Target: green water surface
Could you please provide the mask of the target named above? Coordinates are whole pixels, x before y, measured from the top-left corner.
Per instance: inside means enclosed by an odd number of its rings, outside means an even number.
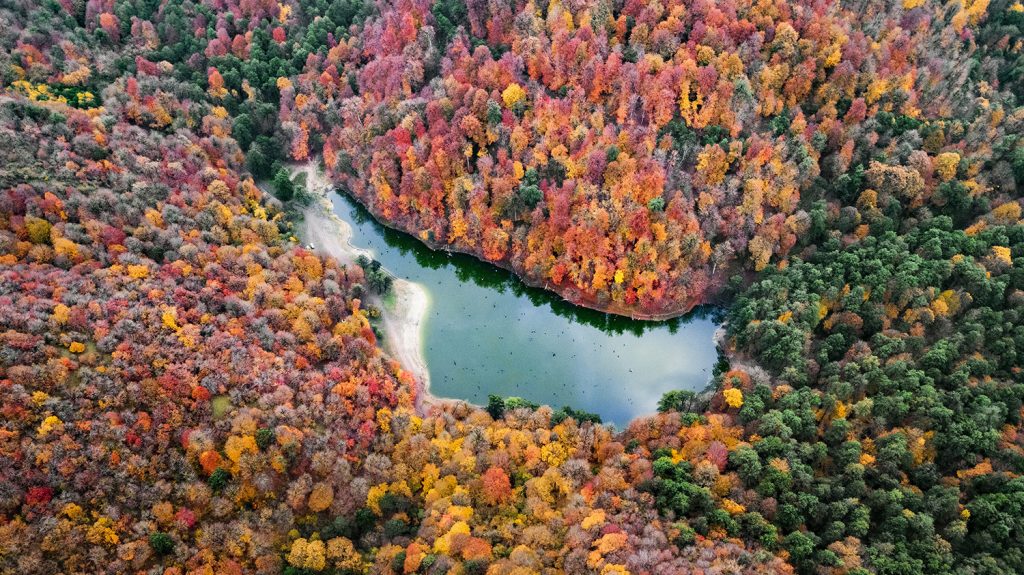
[[[430,304],[423,330],[424,354],[431,376],[431,393],[440,397],[464,399],[485,406],[489,394],[518,397],[557,408],[567,406],[599,414],[605,422],[622,427],[636,416],[653,413],[662,394],[673,389],[701,390],[707,385],[717,354],[712,335],[717,327],[712,308],[700,308],[686,317],[660,322],[643,322],[586,309],[568,303],[550,292],[526,286],[512,273],[469,256],[432,250],[410,235],[379,225],[363,207],[343,194],[330,194],[335,213],[353,226],[352,244],[369,250],[392,274],[421,284],[428,292]]]

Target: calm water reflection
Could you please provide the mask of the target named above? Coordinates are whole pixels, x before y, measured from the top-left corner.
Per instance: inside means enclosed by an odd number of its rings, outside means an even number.
[[[369,249],[392,274],[422,284],[429,293],[431,302],[424,328],[424,352],[431,376],[431,392],[436,396],[465,399],[478,404],[486,404],[488,393],[519,397],[555,407],[568,406],[600,414],[605,422],[622,427],[633,417],[654,412],[662,393],[674,389],[700,390],[707,384],[717,355],[712,338],[716,326],[714,308],[699,308],[688,316],[663,322],[640,322],[575,306],[544,290],[528,287],[509,272],[464,255],[431,250],[411,236],[378,224],[364,208],[343,194],[332,194],[335,213],[353,226],[352,244]]]

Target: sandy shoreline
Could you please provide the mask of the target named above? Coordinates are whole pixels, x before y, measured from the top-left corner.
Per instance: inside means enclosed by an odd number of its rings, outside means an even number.
[[[428,403],[433,399],[429,394],[430,376],[422,351],[422,327],[429,303],[428,293],[419,284],[397,277],[393,284],[394,304],[386,307],[379,297],[373,297],[382,309],[382,320],[385,338],[384,349],[409,372],[413,374],[422,388],[417,400]],[[351,242],[353,231],[349,224],[335,215],[329,196],[332,185],[314,160],[298,167],[295,172],[305,174],[307,188],[315,200],[303,211],[303,222],[299,234],[305,244],[314,244],[316,252],[331,255],[343,263],[352,264],[359,255],[374,256],[370,251],[354,246]]]

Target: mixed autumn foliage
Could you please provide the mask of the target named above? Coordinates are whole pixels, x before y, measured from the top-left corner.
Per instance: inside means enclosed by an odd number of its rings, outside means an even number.
[[[377,215],[432,244],[457,249],[515,269],[526,281],[553,289],[584,305],[639,316],[676,316],[715,295],[729,275],[783,261],[812,224],[807,200],[838,197],[853,204],[856,183],[836,191],[839,177],[870,169],[879,155],[896,156],[882,187],[898,188],[907,204],[967,213],[959,195],[990,202],[1004,183],[995,175],[974,173],[995,156],[990,133],[1006,131],[1008,108],[991,83],[966,81],[976,49],[973,30],[985,12],[984,2],[942,6],[873,2],[593,2],[429,3],[406,0],[364,27],[360,34],[307,58],[303,72],[281,92],[281,120],[296,133],[290,153],[298,160],[306,157],[309,137],[322,138],[326,168]],[[449,13],[457,13],[461,31],[443,43]],[[966,186],[952,202],[939,187]]]
[[[455,574],[602,573],[998,574],[1024,572],[1024,283],[1022,54],[1024,5],[996,0],[633,2],[286,1],[22,0],[0,5],[0,410],[0,573],[392,573]],[[509,401],[481,409],[461,403],[420,402],[418,384],[379,348],[362,295],[369,280],[361,266],[307,252],[291,236],[286,207],[260,189],[288,161],[319,156],[332,176],[378,216],[434,245],[473,253],[584,305],[644,317],[675,315],[716,297],[730,300],[724,353],[708,394],[667,394],[659,412],[616,432],[580,414]]]

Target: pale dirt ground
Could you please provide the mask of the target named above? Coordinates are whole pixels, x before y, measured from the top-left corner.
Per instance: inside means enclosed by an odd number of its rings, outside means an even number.
[[[407,371],[413,374],[422,387],[421,400],[429,404],[433,398],[429,396],[430,375],[422,352],[422,327],[429,303],[428,294],[420,284],[396,277],[393,286],[394,293],[387,305],[379,297],[373,296],[374,301],[382,308],[382,321],[385,338],[384,348]],[[313,202],[304,209],[304,220],[298,234],[304,244],[313,244],[317,252],[333,256],[343,263],[353,265],[359,255],[373,256],[369,251],[352,245],[353,230],[349,224],[335,215],[329,197],[332,186],[316,161],[311,161],[297,167],[294,173],[304,173],[308,190],[314,198]]]

